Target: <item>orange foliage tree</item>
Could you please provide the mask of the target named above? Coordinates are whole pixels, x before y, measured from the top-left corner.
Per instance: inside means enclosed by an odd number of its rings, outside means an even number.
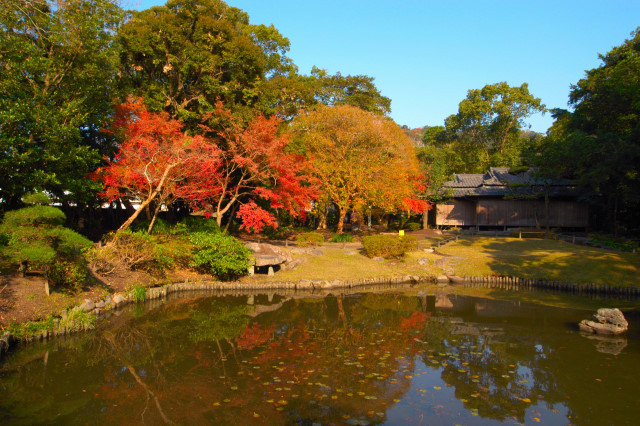
[[[423,180],[414,147],[399,126],[389,119],[351,106],[344,105],[331,107],[321,106],[298,117],[293,125],[293,129],[305,151],[312,160],[315,175],[321,183],[323,201],[328,204],[334,203],[339,208],[338,233],[342,233],[345,215],[349,209],[360,210],[365,206],[376,206],[386,211],[407,210],[423,213],[429,205],[416,197],[423,186],[419,183]]]

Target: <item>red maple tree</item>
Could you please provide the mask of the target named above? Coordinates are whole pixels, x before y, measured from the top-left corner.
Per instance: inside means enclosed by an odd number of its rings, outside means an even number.
[[[261,198],[271,209],[284,208],[294,217],[303,214],[316,193],[307,176],[308,164],[304,157],[286,152],[290,141],[288,135],[278,133],[279,120],[258,115],[245,125],[219,103],[215,111],[205,118],[217,129],[203,124],[202,130],[205,135],[189,136],[182,131],[182,123],[178,120],[170,119],[166,113],[148,112],[140,99],[118,106],[112,130],[121,134],[123,140],[118,153],[113,159],[107,159],[107,165],[97,170],[94,177],[103,181],[104,188],[101,194],[107,200],[127,199],[140,202],[140,206],[117,231],[125,230],[146,209],[153,210],[148,231],[152,228],[160,208],[180,198],[196,208],[215,218],[220,226],[223,215],[233,208],[237,210],[236,216],[242,220],[241,228],[259,233],[265,225],[278,226],[274,215],[254,202]]]
[[[140,202],[140,207],[119,227],[118,232],[127,229],[139,215],[153,204],[153,212],[148,231],[150,232],[162,204],[169,204],[178,196],[185,196],[189,191],[185,184],[203,173],[216,173],[221,155],[219,148],[201,136],[189,136],[182,132],[182,122],[170,119],[166,113],[154,113],[148,111],[140,99],[127,102],[118,106],[111,131],[121,133],[123,141],[116,156],[112,159],[106,159],[107,165],[97,170],[94,177],[103,181],[103,190],[100,196],[109,201],[123,199]]]
[[[305,157],[286,151],[291,141],[288,134],[279,132],[280,119],[257,115],[246,124],[218,103],[215,110],[204,118],[210,123],[201,127],[206,134],[210,135],[220,149],[220,155],[215,174],[197,176],[190,181],[190,191],[182,197],[204,211],[210,212],[220,225],[224,214],[233,209],[237,209],[236,216],[242,220],[241,228],[251,232],[260,232],[266,224],[277,228],[277,223],[273,214],[258,205],[255,201],[261,199],[272,209],[284,208],[294,217],[302,215],[312,200],[316,198],[316,190],[309,175],[309,164]]]

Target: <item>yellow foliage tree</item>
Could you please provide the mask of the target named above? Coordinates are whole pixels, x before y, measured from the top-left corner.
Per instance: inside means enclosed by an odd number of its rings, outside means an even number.
[[[349,209],[359,210],[364,206],[375,206],[390,212],[398,209],[422,212],[427,209],[427,203],[416,198],[417,193],[422,189],[420,168],[413,145],[399,126],[389,118],[371,113],[352,106],[342,105],[332,107],[320,106],[299,116],[293,124],[293,130],[306,153],[310,158],[314,167],[316,176],[319,180],[322,197],[326,203],[335,204],[339,210],[338,233],[342,233],[345,215]]]

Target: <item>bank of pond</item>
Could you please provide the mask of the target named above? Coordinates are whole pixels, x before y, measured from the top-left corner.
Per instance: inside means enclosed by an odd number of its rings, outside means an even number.
[[[624,336],[610,337],[580,334],[576,323],[594,313],[588,303],[562,308],[526,302],[448,293],[434,286],[390,285],[308,293],[292,289],[270,290],[208,290],[175,292],[145,303],[131,304],[103,315],[94,330],[19,347],[0,364],[0,420],[3,424],[48,423],[189,424],[264,423],[275,424],[308,423],[379,424],[563,423],[626,424],[640,414],[636,396],[637,382],[632,372],[640,369],[640,317],[635,309],[625,309],[630,329]],[[624,301],[600,299],[598,303],[635,305]],[[594,298],[551,293],[553,297]]]

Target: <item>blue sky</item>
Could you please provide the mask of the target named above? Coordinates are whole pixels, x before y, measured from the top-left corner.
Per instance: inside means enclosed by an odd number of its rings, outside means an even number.
[[[503,81],[511,85],[529,84],[529,90],[549,108],[566,108],[570,86],[584,76],[584,71],[599,66],[598,53],[605,53],[625,40],[640,24],[640,1],[622,0],[595,1],[445,0],[435,1],[395,0],[228,0],[227,3],[248,13],[253,24],[272,24],[292,42],[289,57],[296,63],[301,74],[309,74],[312,66],[327,69],[329,73],[362,74],[373,77],[380,92],[392,100],[391,117],[399,124],[413,128],[428,125],[442,125],[446,117],[457,112],[458,103],[464,99],[468,90]],[[528,120],[533,131],[545,132],[552,122],[551,116],[535,115]],[[162,0],[127,0],[136,10],[166,3]]]

